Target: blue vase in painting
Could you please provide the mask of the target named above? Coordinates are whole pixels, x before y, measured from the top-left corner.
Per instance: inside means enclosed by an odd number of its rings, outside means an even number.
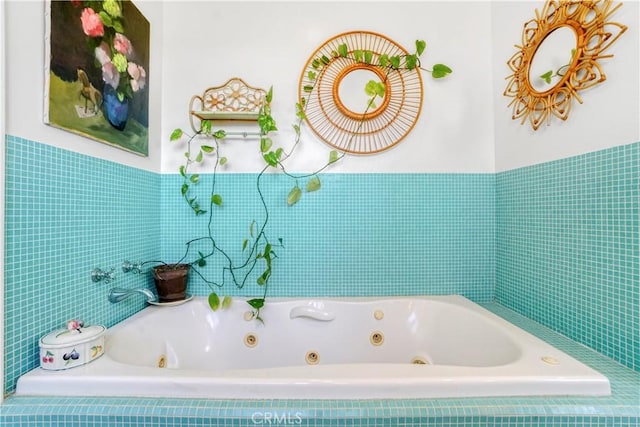
[[[115,128],[121,131],[125,128],[128,119],[129,107],[129,101],[126,97],[121,101],[120,101],[116,92],[111,85],[105,84],[103,91],[103,104],[105,116],[110,124]]]

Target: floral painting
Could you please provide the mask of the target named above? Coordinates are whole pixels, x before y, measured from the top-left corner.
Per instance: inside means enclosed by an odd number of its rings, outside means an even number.
[[[149,48],[150,24],[130,0],[87,1],[66,0],[62,1],[52,1],[48,4],[46,74],[45,123],[145,156],[148,156],[149,68]]]

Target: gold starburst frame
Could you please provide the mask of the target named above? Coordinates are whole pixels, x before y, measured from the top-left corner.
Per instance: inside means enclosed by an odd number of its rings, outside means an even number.
[[[613,0],[570,1],[548,0],[540,14],[536,8],[536,17],[524,24],[522,35],[522,46],[515,46],[518,50],[506,63],[514,73],[507,77],[508,81],[504,95],[513,99],[509,104],[513,109],[512,119],[520,119],[523,125],[527,118],[535,131],[545,121],[549,124],[553,116],[567,120],[574,98],[580,103],[584,102],[578,92],[604,82],[607,77],[597,61],[614,56],[602,54],[626,31],[627,27],[619,23],[609,21],[610,16],[623,4],[614,5]],[[534,89],[529,79],[529,71],[536,52],[545,39],[554,31],[564,26],[574,31],[576,38],[575,52],[559,81],[543,92]]]

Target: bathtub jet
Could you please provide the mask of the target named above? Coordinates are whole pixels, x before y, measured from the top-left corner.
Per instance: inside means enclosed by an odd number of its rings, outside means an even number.
[[[106,331],[105,354],[94,362],[77,368],[54,372],[36,369],[20,377],[17,386],[16,395],[175,397],[257,399],[265,398],[326,399],[369,399],[560,395],[610,395],[610,387],[607,378],[561,351],[461,296],[432,296],[428,297],[272,299],[261,311],[264,324],[247,315],[248,306],[238,298],[228,310],[211,311],[204,296],[173,307],[149,307]]]

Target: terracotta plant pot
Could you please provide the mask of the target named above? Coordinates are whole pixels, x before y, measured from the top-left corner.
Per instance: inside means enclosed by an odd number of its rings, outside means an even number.
[[[187,286],[188,276],[190,264],[169,264],[155,267],[152,269],[157,293],[160,302],[171,302],[185,299]]]

